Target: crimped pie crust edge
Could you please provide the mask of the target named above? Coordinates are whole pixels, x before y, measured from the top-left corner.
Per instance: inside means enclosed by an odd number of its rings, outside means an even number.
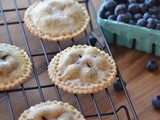
[[[77,6],[82,9],[82,10],[85,15],[85,19],[83,27],[80,28],[80,29],[73,33],[71,33],[64,35],[63,34],[59,36],[57,36],[55,37],[53,33],[53,35],[49,35],[41,32],[38,30],[37,31],[37,27],[31,22],[30,17],[30,11],[40,2],[37,2],[30,6],[26,11],[24,17],[24,22],[26,26],[30,31],[32,33],[36,36],[45,40],[52,41],[61,41],[68,40],[72,38],[76,37],[83,33],[87,27],[90,20],[90,18],[86,9],[80,4],[74,1]]]
[[[9,90],[17,87],[21,84],[27,81],[29,78],[31,74],[32,70],[32,64],[26,52],[22,49],[21,49],[18,47],[17,46],[4,43],[0,43],[0,45],[3,45],[7,47],[11,47],[17,51],[19,51],[21,56],[23,57],[25,61],[24,60],[26,67],[25,65],[25,69],[24,72],[26,72],[21,74],[21,75],[22,76],[17,79],[13,80],[15,82],[8,82],[10,83],[0,85],[0,91],[7,90]]]
[[[31,109],[30,111],[31,107],[39,107],[47,105],[51,105],[58,104],[65,107],[67,109],[72,111],[75,115],[75,117],[76,115],[78,119],[76,120],[85,120],[84,116],[75,108],[71,105],[65,102],[59,101],[54,100],[54,101],[41,102],[41,103],[34,105],[36,106],[32,106],[27,110],[23,111],[23,112],[20,116],[18,120],[29,120],[25,118],[30,114]]]
[[[96,84],[92,86],[90,86],[83,88],[78,87],[73,85],[72,87],[72,85],[68,85],[64,83],[61,82],[57,76],[58,70],[58,64],[61,54],[61,52],[54,56],[54,57],[51,61],[48,67],[48,73],[50,78],[55,84],[56,85],[60,88],[61,88],[65,91],[70,92],[68,93],[80,94],[84,94],[95,93],[104,89],[108,87],[113,83],[116,78],[116,74],[117,74],[115,61],[113,60],[111,56],[108,55],[108,53],[106,53],[103,51],[95,47],[93,48],[96,48],[99,53],[106,57],[107,61],[111,61],[109,62],[112,66],[112,73],[110,73],[110,76],[105,76],[107,77],[107,81],[103,81],[99,84]],[[92,46],[82,45],[77,45],[79,46],[75,46],[69,47],[62,51],[63,52],[69,51],[69,49],[71,49],[73,47],[77,49],[78,48],[83,48],[90,47]]]

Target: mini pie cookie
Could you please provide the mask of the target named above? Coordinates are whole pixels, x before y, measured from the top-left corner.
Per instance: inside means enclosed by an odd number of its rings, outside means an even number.
[[[31,73],[31,63],[29,58],[26,52],[23,50],[13,45],[6,44],[4,43],[0,43],[0,90],[8,90],[13,88],[19,85],[27,80]]]
[[[24,21],[27,27],[31,32],[32,33],[40,38],[51,41],[58,41],[70,39],[79,35],[86,29],[89,22],[90,18],[86,9],[80,4],[77,1],[73,0],[45,0],[43,1],[37,2],[35,3],[26,10],[24,17]]]
[[[30,107],[29,109],[24,111],[21,115],[19,119],[20,120],[85,120],[84,118],[79,111],[78,111],[72,106],[67,103],[64,103],[60,101],[61,102],[57,101],[46,101],[48,102],[43,102],[34,106]]]
[[[63,51],[54,56],[54,57],[51,61],[48,67],[48,73],[52,81],[58,86],[64,90],[70,92],[70,93],[85,94],[94,93],[104,89],[111,85],[114,80],[115,80],[116,73],[116,66],[115,61],[112,59],[113,58],[103,51],[95,47],[84,45],[79,45],[77,46],[69,47]]]

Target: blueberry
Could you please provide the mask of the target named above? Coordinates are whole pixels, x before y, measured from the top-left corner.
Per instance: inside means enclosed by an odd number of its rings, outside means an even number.
[[[121,4],[117,5],[114,12],[117,17],[119,14],[125,14],[127,12],[126,5],[124,4]]]
[[[146,27],[151,29],[155,29],[156,28],[156,24],[154,22],[151,22],[147,23]]]
[[[158,8],[155,6],[153,6],[149,8],[150,15],[151,14],[158,14]]]
[[[113,86],[115,90],[119,91],[123,89],[123,87],[120,80],[118,79],[114,81]],[[124,86],[126,86],[126,82],[124,80],[122,81]]]
[[[135,14],[140,12],[140,8],[138,4],[134,3],[132,5],[131,3],[128,7],[128,11],[132,14],[134,15]]]
[[[143,19],[139,19],[136,24],[136,25],[140,26],[145,27],[147,22]]]
[[[116,20],[116,16],[115,15],[111,15],[107,18],[110,20]]]
[[[131,14],[132,13],[127,12],[126,14],[128,15],[129,19],[132,19],[133,18]]]
[[[127,14],[120,14],[119,16],[118,14],[117,21],[127,23],[129,22],[129,18]]]
[[[159,22],[159,20],[158,19],[154,19],[155,23],[158,24]]]
[[[158,69],[159,68],[159,64],[154,60],[149,60],[146,65],[147,70],[151,72],[152,72]]]
[[[109,16],[113,14],[109,11],[106,11],[104,15],[104,18],[107,19],[108,19]]]
[[[153,108],[160,109],[160,96],[159,95],[157,96],[153,96],[152,99],[152,105],[155,107]]]
[[[152,18],[150,18],[146,21],[148,22],[146,27],[149,28],[155,29],[157,25],[156,20]]]
[[[129,3],[137,3],[137,0],[128,0]]]
[[[156,0],[145,0],[145,3],[149,6],[154,6],[156,2]]]
[[[146,12],[143,16],[143,20],[144,19],[146,20],[151,17],[150,13]]]
[[[160,13],[160,5],[158,6],[157,7],[158,13]]]
[[[159,15],[157,15],[153,14],[152,16],[151,14],[151,18],[155,19],[159,19]]]
[[[134,25],[137,23],[133,20],[129,20],[129,24]]]
[[[159,0],[156,0],[156,3],[155,3],[158,7],[160,4]]]
[[[127,0],[113,0],[116,1],[118,3],[127,3],[129,1]]]
[[[144,3],[145,0],[138,0],[139,3]]]
[[[143,14],[147,12],[148,10],[148,6],[145,4],[142,3],[139,5],[141,13]]]
[[[153,18],[149,18],[148,17],[147,22],[154,21],[154,19]]]
[[[138,13],[139,14],[136,14],[133,16],[135,20],[136,21],[137,21],[143,17],[142,14]]]
[[[114,0],[109,0],[105,2],[104,8],[108,11],[112,11],[113,12],[117,4]]]
[[[97,38],[92,35],[88,37],[90,38],[89,39],[91,46],[95,46],[96,42],[97,42]]]
[[[160,30],[160,24],[157,24],[156,29],[156,30]]]

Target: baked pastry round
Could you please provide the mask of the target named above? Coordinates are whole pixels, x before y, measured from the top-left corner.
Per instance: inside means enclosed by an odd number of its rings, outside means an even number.
[[[65,103],[57,101],[46,101],[48,102],[43,102],[34,106],[30,107],[29,109],[24,111],[21,115],[19,119],[20,120],[85,120],[81,113],[78,111],[72,106],[67,103]]]
[[[35,3],[26,10],[24,17],[24,21],[28,29],[35,35],[46,40],[53,41],[58,41],[70,39],[79,35],[85,30],[89,22],[90,18],[87,11],[85,7],[84,7],[75,0],[46,0],[38,2]]]
[[[26,52],[23,50],[13,45],[6,44],[4,43],[0,43],[0,90],[8,90],[13,88],[19,85],[27,80],[31,73],[31,63],[29,58]]]
[[[70,93],[85,94],[94,93],[104,89],[111,85],[115,78],[117,72],[116,71],[116,66],[115,61],[112,59],[113,58],[103,51],[95,47],[84,45],[79,45],[77,46],[69,47],[63,51],[54,56],[54,57],[51,61],[48,67],[48,72],[51,80],[58,86],[64,90],[70,92]]]

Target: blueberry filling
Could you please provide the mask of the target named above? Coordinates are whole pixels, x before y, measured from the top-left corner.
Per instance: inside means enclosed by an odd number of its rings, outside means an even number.
[[[0,58],[5,61],[7,59],[8,55],[4,55],[4,56]]]
[[[87,62],[87,66],[90,67],[92,67],[88,64]]]
[[[42,116],[42,120],[48,120],[43,116]]]

